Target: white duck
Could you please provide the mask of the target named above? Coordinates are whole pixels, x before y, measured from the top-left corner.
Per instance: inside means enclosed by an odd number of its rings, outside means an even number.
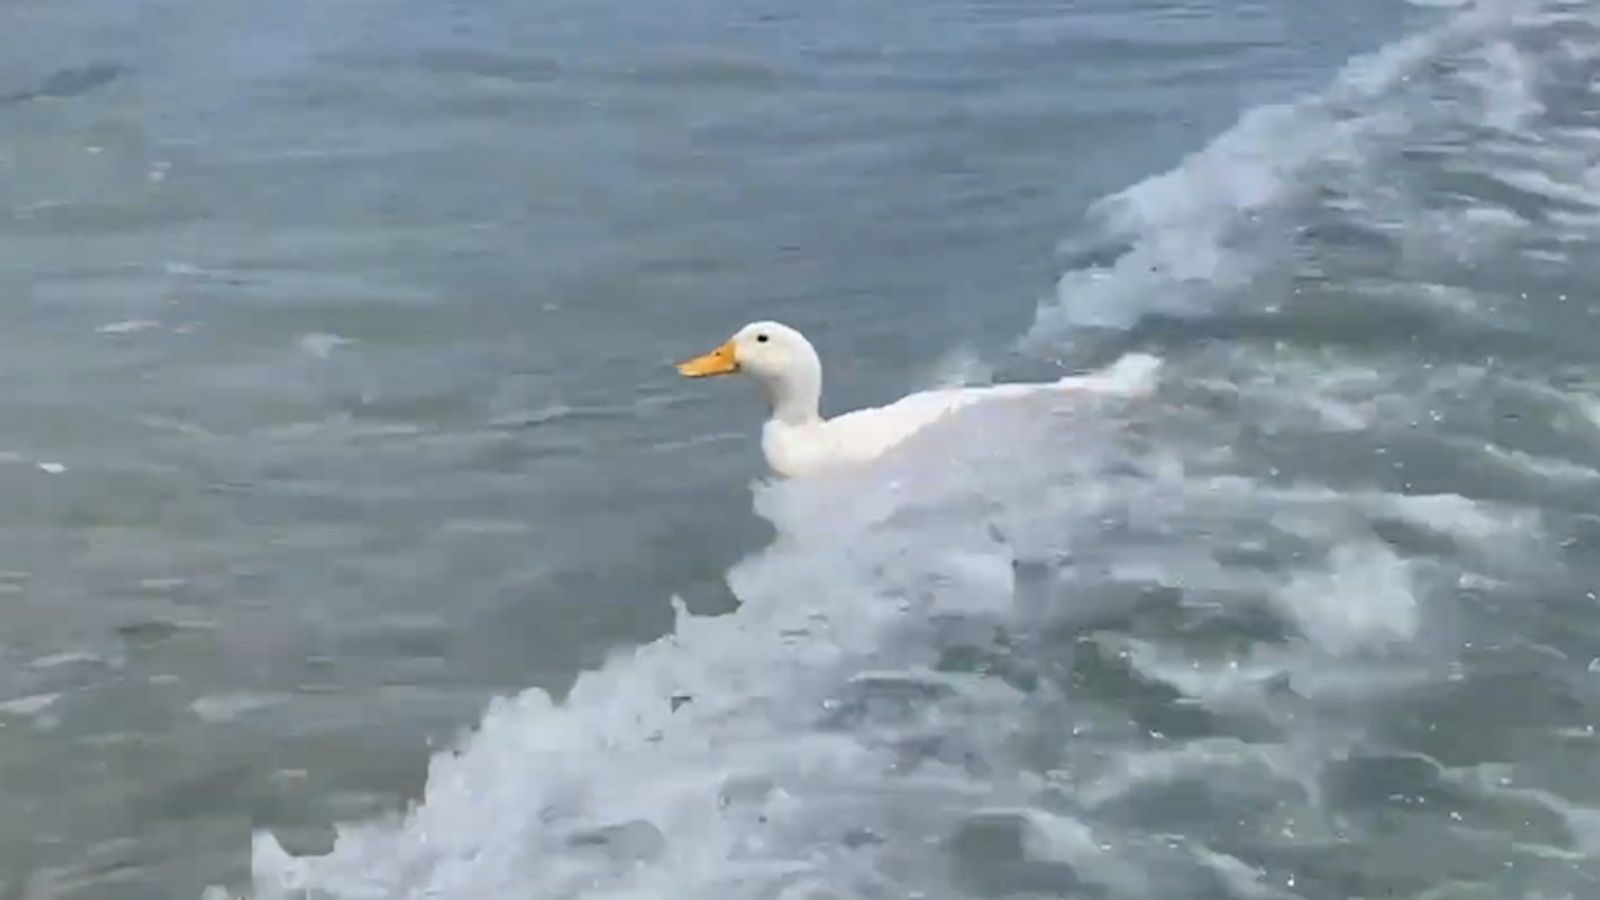
[[[676,366],[682,375],[695,378],[741,373],[754,376],[767,393],[772,414],[762,431],[762,447],[768,467],[781,476],[800,476],[843,463],[858,463],[873,459],[925,427],[955,411],[982,400],[1029,397],[1045,392],[1084,391],[1112,394],[1136,394],[1150,391],[1159,360],[1146,354],[1129,354],[1098,375],[1067,377],[1055,382],[938,389],[911,394],[888,405],[861,409],[829,419],[822,418],[819,408],[822,385],[821,361],[814,347],[798,330],[776,322],[765,321],[748,324],[717,349]]]

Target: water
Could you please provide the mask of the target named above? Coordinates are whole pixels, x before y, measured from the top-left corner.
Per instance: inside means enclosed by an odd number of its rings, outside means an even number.
[[[1589,2],[1146,2],[634,4],[65,0],[0,11],[0,422],[0,786],[0,896],[26,898],[271,897],[1582,898],[1597,891],[1600,675],[1600,375],[1594,362],[1600,229],[1600,8]],[[759,482],[756,391],[676,380],[668,365],[765,316],[793,321],[821,345],[835,411],[948,381],[1050,377],[1142,348],[1168,360],[1157,396],[1066,411],[974,410],[864,470],[784,485]]]

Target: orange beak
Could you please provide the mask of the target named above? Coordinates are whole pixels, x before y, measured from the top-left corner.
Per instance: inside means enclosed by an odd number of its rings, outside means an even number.
[[[734,343],[729,341],[716,349],[694,359],[678,364],[677,369],[685,377],[698,378],[731,374],[738,372],[740,368]]]

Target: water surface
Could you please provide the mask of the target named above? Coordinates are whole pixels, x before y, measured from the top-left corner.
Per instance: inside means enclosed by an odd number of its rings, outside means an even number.
[[[1600,215],[1600,12],[1592,3],[1522,0],[1414,7],[1391,2],[690,3],[146,2],[17,3],[0,14],[0,418],[0,622],[0,896],[196,898],[208,884],[257,897],[669,897],[1548,898],[1594,894],[1600,441],[1594,248]],[[1140,348],[1168,359],[1156,397],[1066,410],[989,409],[949,422],[866,470],[797,484],[760,484],[755,390],[678,381],[666,365],[766,316],[798,324],[822,347],[835,411],[945,381],[1052,377]]]

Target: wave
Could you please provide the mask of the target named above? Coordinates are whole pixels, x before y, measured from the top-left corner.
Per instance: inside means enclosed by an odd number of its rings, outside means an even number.
[[[1097,329],[1137,336],[1163,318],[1207,319],[1202,335],[1142,333],[1172,346],[1178,367],[1153,397],[1055,411],[973,410],[861,471],[755,488],[756,511],[776,526],[777,540],[727,573],[739,610],[702,618],[682,607],[666,637],[616,654],[558,700],[538,689],[493,702],[474,731],[430,763],[423,799],[401,816],[340,826],[330,854],[295,857],[262,832],[252,848],[257,898],[941,897],[1076,890],[1100,896],[1289,897],[1318,877],[1339,894],[1420,893],[1434,885],[1424,860],[1391,860],[1361,876],[1335,865],[1339,846],[1382,840],[1383,828],[1364,830],[1359,786],[1375,779],[1448,794],[1481,813],[1537,802],[1580,825],[1587,811],[1554,794],[1510,793],[1477,760],[1437,761],[1432,737],[1395,738],[1394,704],[1461,682],[1462,643],[1492,625],[1460,595],[1512,598],[1558,579],[1562,531],[1587,501],[1570,478],[1495,489],[1429,464],[1448,450],[1458,466],[1499,465],[1518,454],[1591,466],[1593,402],[1522,370],[1420,359],[1408,343],[1301,341],[1294,316],[1329,302],[1329,271],[1384,316],[1406,311],[1503,345],[1517,320],[1459,281],[1464,248],[1533,260],[1569,251],[1597,196],[1579,157],[1599,133],[1583,122],[1551,123],[1544,87],[1553,66],[1588,66],[1600,41],[1587,3],[1483,2],[1346,67],[1326,91],[1290,105],[1257,109],[1181,166],[1104,200],[1086,242],[1116,248],[1116,259],[1067,272],[1022,344],[1050,356]],[[1482,430],[1483,396],[1521,390],[1576,424],[1533,447]],[[1496,876],[1501,862],[1445,823],[1438,846],[1457,852],[1459,876]],[[1529,866],[1584,847],[1554,835],[1512,835],[1502,849]],[[1393,166],[1415,154],[1444,156],[1452,190],[1407,181]],[[1523,49],[1529,40],[1565,48],[1547,60]],[[1448,138],[1489,135],[1469,153]]]
[[[1351,242],[1405,230],[1409,254],[1485,252],[1488,244],[1512,238],[1525,221],[1516,204],[1483,183],[1428,184],[1409,192],[1400,173],[1408,155],[1434,154],[1485,178],[1522,183],[1523,189],[1592,209],[1599,195],[1585,163],[1595,145],[1589,125],[1543,126],[1535,139],[1523,128],[1544,112],[1537,97],[1551,66],[1582,63],[1593,47],[1595,18],[1588,3],[1481,0],[1437,26],[1349,62],[1325,91],[1290,103],[1258,107],[1182,164],[1099,201],[1091,211],[1092,228],[1067,245],[1070,256],[1111,260],[1065,271],[1023,343],[1029,349],[1051,355],[1077,328],[1127,329],[1150,315],[1193,318],[1250,305],[1266,307],[1261,295],[1293,293],[1284,271],[1307,268],[1302,246],[1328,234],[1306,234],[1307,228],[1343,229],[1334,239]],[[1551,39],[1560,40],[1555,53],[1544,53]]]

